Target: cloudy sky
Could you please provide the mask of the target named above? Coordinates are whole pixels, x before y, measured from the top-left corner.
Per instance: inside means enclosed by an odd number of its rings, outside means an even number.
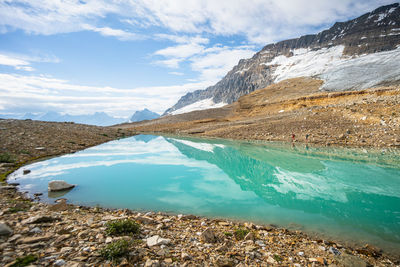
[[[315,33],[330,26],[337,21],[344,21],[361,15],[385,4],[391,4],[393,0],[224,0],[117,0],[113,1],[91,0],[0,0],[0,114],[22,114],[28,112],[55,111],[72,114],[85,114],[103,111],[113,116],[128,117],[136,110],[147,108],[160,113],[174,104],[183,94],[212,85],[225,75],[240,59],[250,57],[266,44],[311,33]]]

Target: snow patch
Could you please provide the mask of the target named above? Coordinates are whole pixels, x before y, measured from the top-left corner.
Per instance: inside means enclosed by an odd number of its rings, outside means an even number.
[[[171,112],[168,114],[174,115],[191,112],[191,111],[208,109],[213,108],[218,108],[227,105],[227,103],[222,103],[224,102],[218,103],[214,103],[214,102],[211,97],[210,99],[205,99],[191,104],[183,107],[177,110]]]
[[[238,73],[239,74],[243,74],[243,73],[248,71],[249,69],[250,68],[245,68],[241,70],[235,72],[234,74]]]
[[[272,61],[266,64],[276,66],[274,74],[274,81],[275,83],[288,79],[298,77],[316,77],[324,80],[324,84],[321,89],[336,91],[351,90],[360,90],[376,86],[385,81],[400,81],[400,47],[394,50],[352,57],[343,56],[344,45],[337,46],[315,50],[298,49],[293,51],[294,56],[288,57],[283,55],[275,57]]]
[[[312,51],[308,49],[295,49],[292,57],[287,57],[283,55],[275,57],[272,61],[267,64],[272,65],[276,65],[277,67],[274,73],[275,75],[275,83],[286,79],[304,76],[313,76],[318,75],[324,72],[329,66],[333,65],[342,60],[342,56],[344,48],[343,44],[329,48],[323,48],[318,50]]]
[[[349,58],[337,61],[325,69],[318,77],[325,81],[321,89],[337,91],[350,90],[359,90],[373,87],[385,82],[395,82],[400,81],[400,46],[394,50],[364,55],[354,58]]]

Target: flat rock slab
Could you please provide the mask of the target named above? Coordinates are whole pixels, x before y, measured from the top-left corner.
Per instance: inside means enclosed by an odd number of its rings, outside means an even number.
[[[61,218],[49,216],[43,215],[37,215],[39,216],[35,216],[22,221],[22,224],[30,224],[47,223],[56,221],[60,221],[61,219]]]
[[[16,243],[23,244],[31,244],[40,242],[47,241],[52,238],[52,235],[47,235],[43,236],[28,237],[18,240],[18,242]]]

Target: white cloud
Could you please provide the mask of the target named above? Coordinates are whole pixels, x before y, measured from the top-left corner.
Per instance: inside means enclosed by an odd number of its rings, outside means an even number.
[[[178,76],[182,76],[185,74],[181,72],[169,72],[169,74]]]
[[[209,47],[205,47],[209,40],[203,38],[183,36],[178,37],[169,35],[165,35],[164,38],[177,42],[179,44],[156,51],[153,55],[163,57],[163,60],[157,60],[153,63],[172,68],[179,68],[179,64],[184,61],[189,63],[192,70],[198,72],[199,74],[198,80],[214,83],[224,76],[233,67],[237,64],[240,59],[250,57],[256,52],[253,46],[239,46],[233,47],[223,46],[219,44]]]
[[[245,36],[250,43],[266,44],[270,42],[297,36],[301,34],[313,32],[317,29],[338,20],[343,20],[360,15],[384,4],[390,4],[393,0],[340,0],[336,1],[324,0],[267,0],[176,0],[166,1],[152,0],[118,1],[93,0],[83,1],[22,0],[8,1],[2,0],[0,4],[0,27],[2,32],[11,29],[22,29],[27,32],[38,34],[52,34],[85,30],[85,25],[91,25],[101,33],[110,36],[120,37],[126,33],[114,32],[119,30],[99,26],[108,15],[117,15],[119,19],[132,27],[139,28],[147,28],[153,26],[160,27],[176,33],[205,34],[222,35],[226,36],[237,35]]]
[[[99,87],[73,84],[65,80],[42,76],[11,74],[3,74],[0,74],[0,111],[5,110],[9,113],[39,112],[51,110],[65,112],[73,115],[93,113],[99,111],[103,111],[114,116],[130,116],[133,111],[145,108],[161,113],[174,104],[186,92],[204,88],[210,84],[206,82],[200,83],[190,83],[173,86],[145,87],[128,89],[124,89],[108,87]]]
[[[114,29],[109,27],[94,27],[87,24],[84,24],[82,27],[87,30],[97,32],[104,36],[109,37],[114,37],[120,40],[125,41],[143,39],[144,37],[140,35],[126,31],[118,29]]]
[[[18,70],[33,71],[34,69],[30,66],[30,62],[27,61],[19,58],[8,55],[0,54],[0,65],[11,66]]]

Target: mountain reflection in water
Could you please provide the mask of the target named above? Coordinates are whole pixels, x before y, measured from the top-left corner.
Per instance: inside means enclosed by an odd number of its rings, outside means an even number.
[[[23,176],[23,168],[14,173],[10,178],[19,181],[22,190],[30,193],[47,192],[47,184],[49,180],[60,179],[79,185],[64,196],[72,203],[112,207],[189,213],[214,217],[222,217],[253,221],[259,223],[272,223],[287,227],[295,225],[303,230],[322,234],[334,239],[372,243],[388,250],[400,251],[400,158],[396,151],[392,153],[377,151],[296,147],[282,144],[251,143],[247,142],[151,136],[140,135],[103,144],[74,154],[62,156],[27,166],[32,172]],[[43,201],[53,201],[50,196]]]

